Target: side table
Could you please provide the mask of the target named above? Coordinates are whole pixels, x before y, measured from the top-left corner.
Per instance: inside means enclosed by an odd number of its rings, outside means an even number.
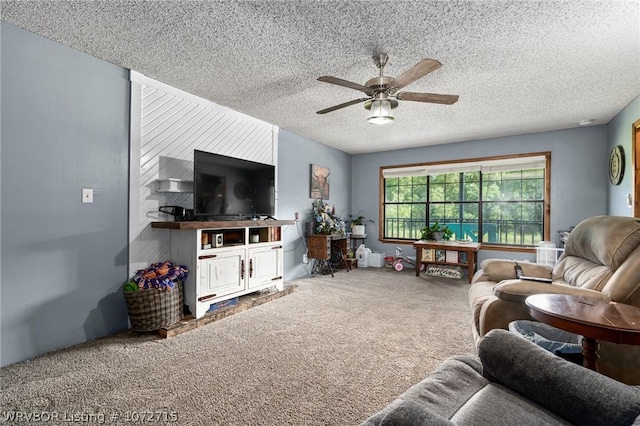
[[[354,254],[360,244],[364,244],[367,237],[367,234],[356,234],[350,233],[349,235],[348,233],[349,241],[349,248]]]
[[[349,270],[349,266],[346,261],[347,243],[347,238],[341,235],[312,234],[310,235],[305,235],[309,257],[313,262],[312,273],[317,272],[325,274],[327,270],[334,276],[334,268],[339,267],[343,267]]]
[[[465,243],[452,241],[438,241],[418,240],[413,245],[416,250],[416,255],[415,270],[416,276],[419,276],[422,264],[432,264],[455,265],[466,267],[468,271],[468,277],[470,284],[475,271],[477,253],[481,246],[480,243],[474,242]],[[446,250],[461,252],[466,253],[466,260],[463,262],[455,262],[439,261],[432,259],[429,261],[423,260],[423,249]]]
[[[583,336],[582,344],[583,350],[583,366],[593,370],[598,371],[597,363],[599,346],[598,339],[619,344],[640,345],[640,308],[634,306],[617,303],[602,299],[560,294],[538,294],[527,297],[525,301],[531,316],[535,319],[546,324]]]

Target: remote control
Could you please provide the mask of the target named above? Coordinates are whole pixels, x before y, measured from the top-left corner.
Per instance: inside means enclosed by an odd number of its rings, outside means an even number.
[[[519,279],[523,280],[541,282],[548,283],[552,283],[552,279],[550,278],[535,277],[525,276],[520,276]]]
[[[522,273],[522,269],[518,262],[515,262],[515,274],[518,279],[521,279]]]

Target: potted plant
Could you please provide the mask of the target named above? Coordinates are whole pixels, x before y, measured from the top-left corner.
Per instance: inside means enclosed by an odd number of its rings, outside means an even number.
[[[442,239],[446,241],[449,241],[453,235],[453,230],[452,230],[445,225],[443,225],[442,232]]]
[[[363,216],[359,215],[359,216],[351,220],[351,229],[352,235],[365,235],[366,231],[365,222],[376,223],[372,220],[368,220]]]
[[[449,241],[453,234],[453,231],[445,225],[441,225],[436,221],[435,223],[420,230],[421,234],[421,240],[434,240],[436,241],[445,240]]]

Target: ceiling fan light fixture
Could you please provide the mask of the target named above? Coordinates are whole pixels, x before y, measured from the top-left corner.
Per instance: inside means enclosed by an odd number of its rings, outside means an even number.
[[[391,102],[387,99],[376,100],[371,101],[370,115],[367,121],[370,124],[381,125],[390,123],[394,121],[394,117],[392,111],[392,107]]]
[[[374,56],[374,62],[380,71],[379,76],[370,79],[363,85],[335,77],[325,76],[318,77],[318,80],[324,82],[363,92],[369,98],[361,98],[339,104],[316,112],[318,114],[323,114],[364,102],[364,108],[370,111],[367,121],[371,124],[381,125],[390,123],[394,121],[392,110],[398,106],[398,100],[404,100],[417,102],[436,103],[450,105],[458,101],[458,95],[447,95],[431,93],[409,92],[397,92],[402,88],[440,68],[442,64],[437,60],[425,58],[395,78],[384,75],[384,68],[388,60],[388,54],[381,53]]]

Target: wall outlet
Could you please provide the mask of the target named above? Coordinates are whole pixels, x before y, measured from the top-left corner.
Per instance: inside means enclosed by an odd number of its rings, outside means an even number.
[[[305,252],[303,255],[302,261],[304,264],[308,264],[309,261],[308,256]]]

